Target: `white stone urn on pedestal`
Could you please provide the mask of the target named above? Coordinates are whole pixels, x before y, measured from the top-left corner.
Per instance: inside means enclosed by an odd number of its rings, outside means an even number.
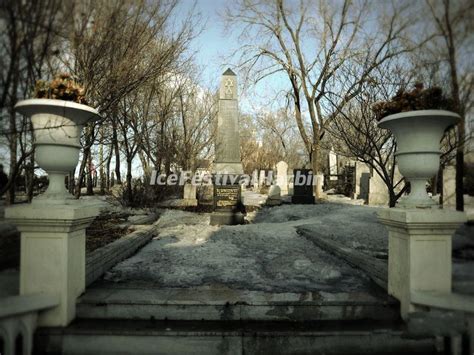
[[[16,111],[31,118],[34,133],[35,159],[40,167],[49,174],[49,185],[45,193],[34,199],[32,203],[66,204],[74,198],[67,190],[65,186],[65,176],[75,169],[79,159],[80,147],[80,139],[83,127],[87,122],[99,119],[97,110],[88,106],[69,101],[50,99],[29,99],[18,102],[15,106]]]
[[[397,150],[395,154],[398,164],[400,172],[410,183],[411,191],[409,195],[400,199],[396,206],[410,208],[429,208],[438,204],[428,196],[426,189],[426,182],[438,172],[440,161],[440,142],[446,129],[459,121],[460,117],[458,114],[448,111],[440,110],[420,110],[399,113],[385,117],[377,124],[384,129],[388,129],[394,134],[397,144]]]

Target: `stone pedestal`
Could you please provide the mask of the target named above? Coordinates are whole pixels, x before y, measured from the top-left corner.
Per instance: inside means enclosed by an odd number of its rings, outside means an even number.
[[[214,210],[210,217],[210,225],[231,225],[244,224],[244,217],[243,213],[244,207],[241,201],[241,187],[238,182],[233,184],[214,184]]]
[[[392,208],[379,211],[379,221],[386,226],[389,232],[388,292],[401,302],[401,316],[405,319],[409,313],[416,310],[410,299],[410,291],[428,291],[451,292],[452,268],[452,258],[451,237],[455,230],[466,221],[465,213],[438,209],[406,209]]]
[[[46,207],[41,204],[20,205],[7,208],[5,212],[6,219],[16,225],[21,234],[20,285],[20,295],[26,295],[36,293],[44,293],[58,296],[60,300],[60,305],[40,314],[37,325],[44,326],[67,326],[75,316],[76,299],[85,289],[85,229],[93,220],[99,212],[99,206],[89,206],[76,201],[67,205],[50,205]]]

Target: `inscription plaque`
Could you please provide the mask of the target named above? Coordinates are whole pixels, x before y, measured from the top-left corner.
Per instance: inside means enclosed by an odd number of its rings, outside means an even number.
[[[214,193],[215,209],[220,210],[234,210],[239,207],[241,190],[239,185],[230,185],[216,186],[215,184]]]

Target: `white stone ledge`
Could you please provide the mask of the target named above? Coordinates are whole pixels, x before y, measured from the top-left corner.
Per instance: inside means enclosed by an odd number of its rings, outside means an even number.
[[[29,313],[51,308],[56,306],[59,304],[59,300],[57,296],[46,294],[32,294],[30,295],[13,296],[2,298],[0,300],[0,318],[4,318],[16,316],[22,314]]]
[[[474,313],[474,296],[462,294],[454,293],[445,293],[429,291],[412,291],[410,294],[410,299],[412,303],[419,305],[442,309],[466,312],[467,313]]]
[[[429,229],[424,233],[435,234],[442,234],[446,233],[446,230],[456,229],[461,224],[466,222],[467,220],[465,213],[461,212],[442,209],[413,209],[391,208],[389,209],[381,209],[378,211],[379,221],[384,225],[402,230],[424,230]]]

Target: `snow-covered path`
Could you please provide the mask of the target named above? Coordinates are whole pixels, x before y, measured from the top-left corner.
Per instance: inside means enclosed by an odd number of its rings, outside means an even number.
[[[167,209],[158,222],[159,236],[132,257],[118,264],[105,275],[106,280],[122,283],[143,283],[165,287],[187,287],[203,285],[223,285],[230,288],[275,292],[325,291],[330,292],[366,291],[373,287],[365,274],[317,247],[309,240],[297,234],[295,226],[310,225],[317,235],[336,239],[340,242],[371,254],[385,251],[387,247],[387,232],[377,221],[375,208],[327,203],[318,205],[287,205],[263,209],[248,216],[252,223],[247,225],[218,227],[209,225],[209,215]]]
[[[364,274],[325,252],[303,237],[297,234],[294,226],[309,222],[306,218],[317,218],[318,206],[293,206],[290,211],[304,211],[303,220],[291,221],[291,214],[282,212],[290,218],[282,218],[282,223],[275,222],[271,210],[264,210],[255,217],[255,223],[239,226],[226,226],[218,227],[209,225],[209,215],[170,210],[163,214],[158,225],[159,229],[159,236],[135,255],[119,264],[106,274],[106,280],[121,282],[150,282],[165,287],[186,287],[206,284],[215,285],[222,284],[232,288],[278,292],[291,291],[295,292],[316,290],[353,291],[368,289],[370,282]],[[272,208],[287,211],[287,206]],[[268,221],[262,216],[268,215]]]

